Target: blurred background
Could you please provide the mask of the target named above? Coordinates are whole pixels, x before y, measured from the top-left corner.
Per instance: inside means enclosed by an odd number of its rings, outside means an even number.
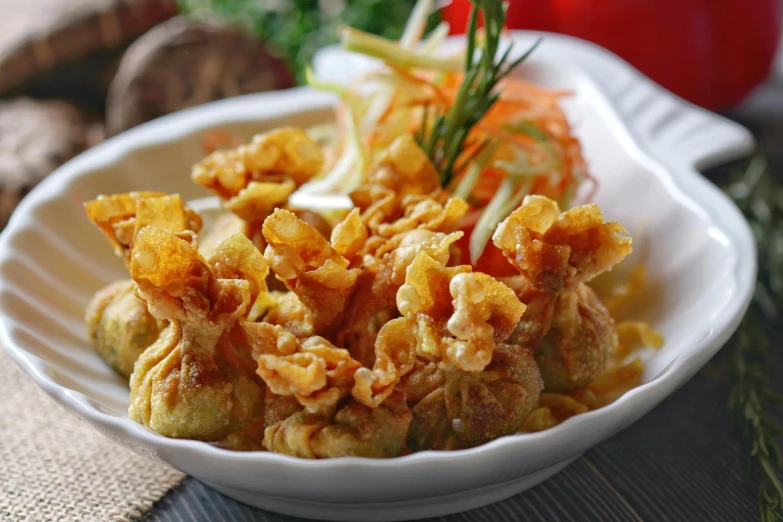
[[[305,68],[319,48],[336,41],[336,29],[343,24],[397,39],[413,6],[411,0],[0,0],[0,227],[23,195],[55,168],[88,147],[112,135],[159,116],[220,98],[289,87],[302,83]],[[735,111],[756,88],[751,104],[766,103],[783,91],[769,87],[781,30],[781,0],[510,0],[509,27],[559,32],[590,40],[617,53],[660,84],[692,102],[716,111]],[[440,19],[449,22],[452,34],[463,32],[469,8],[469,0],[451,0],[432,16],[433,27]]]

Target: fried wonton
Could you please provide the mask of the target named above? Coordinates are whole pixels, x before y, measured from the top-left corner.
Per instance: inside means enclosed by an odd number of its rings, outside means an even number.
[[[528,346],[537,346],[536,357],[548,392],[564,392],[588,385],[601,375],[608,357],[618,342],[614,320],[586,283],[594,277],[609,269],[631,252],[631,239],[619,223],[605,223],[600,209],[595,205],[583,205],[561,214],[556,202],[542,196],[527,196],[521,206],[499,225],[493,237],[494,243],[523,276],[517,289],[519,299],[529,306],[508,342]]]
[[[540,375],[529,349],[503,343],[517,324],[525,308],[511,289],[488,275],[472,272],[470,266],[444,267],[425,252],[420,252],[408,269],[405,283],[397,293],[397,305],[403,316],[395,328],[395,336],[399,342],[414,344],[418,362],[402,366],[399,390],[406,394],[413,413],[413,419],[408,442],[411,449],[450,449],[470,447],[516,431],[536,406],[542,385]]]
[[[573,287],[586,282],[620,262],[632,249],[630,236],[618,222],[604,222],[600,208],[593,204],[578,206],[562,214],[555,201],[543,196],[526,196],[522,204],[498,226],[493,236],[493,242],[504,254],[510,263],[526,276],[538,290],[545,292],[556,292],[566,287]]]
[[[166,323],[155,318],[148,312],[146,304],[135,295],[135,284],[130,279],[112,283],[95,294],[86,311],[85,320],[89,336],[98,354],[113,368],[125,377],[129,377],[138,356],[156,340]],[[89,218],[107,237],[118,256],[122,257],[126,264],[130,264],[130,254],[136,235],[145,225],[153,225],[194,242],[195,234],[202,226],[201,217],[184,203],[178,195],[168,195],[156,192],[133,192],[108,196],[101,196],[85,204],[85,210]]]
[[[349,268],[349,261],[338,253],[322,235],[312,226],[299,219],[289,211],[278,209],[265,220],[262,229],[263,235],[268,245],[264,254],[276,276],[302,301],[311,317],[315,334],[321,334],[329,331],[337,326],[348,303],[360,272],[359,268]]]
[[[373,458],[388,458],[400,455],[406,447],[406,438],[411,420],[411,412],[401,394],[394,394],[386,400],[379,407],[371,408],[357,402],[350,402],[331,415],[326,416],[304,412],[297,413],[267,428],[265,434],[263,445],[267,450],[303,458],[331,458],[354,456]]]
[[[215,151],[193,167],[191,176],[194,182],[212,191],[224,200],[225,207],[246,222],[248,236],[255,239],[262,222],[276,208],[284,207],[293,191],[321,171],[324,161],[323,154],[318,144],[302,129],[291,127],[283,127],[255,136],[251,142],[235,149]]]
[[[165,436],[209,441],[218,440],[243,427],[263,413],[263,385],[258,378],[240,324],[259,295],[265,291],[264,281],[268,268],[263,257],[249,240],[240,234],[235,234],[219,245],[210,265],[191,244],[162,229],[147,225],[136,237],[131,256],[130,273],[137,286],[137,291],[155,317],[170,321],[170,325],[138,359],[131,380],[131,404],[129,410],[131,418]]]
[[[395,247],[387,251],[376,252],[377,256],[365,255],[363,270],[356,284],[356,289],[344,316],[342,327],[337,332],[337,343],[351,351],[352,356],[370,368],[374,363],[374,343],[381,327],[389,320],[399,315],[396,304],[396,298],[399,288],[403,285],[408,267],[412,264],[418,252],[423,251],[442,266],[446,266],[450,257],[450,247],[462,236],[462,232],[447,234],[416,228],[408,232],[399,234],[394,237]]]
[[[490,361],[494,347],[505,340],[516,326],[525,308],[510,288],[486,274],[472,272],[470,266],[444,267],[425,252],[419,252],[408,270],[405,283],[397,293],[397,305],[400,312],[411,324],[418,355],[429,360],[439,360],[446,369],[456,368],[464,371],[473,372],[481,371]]]
[[[337,348],[324,338],[317,336],[311,336],[300,342],[294,335],[280,326],[267,323],[248,323],[244,326],[252,351],[252,355],[257,364],[257,373],[265,382],[272,393],[281,396],[293,396],[310,413],[331,413],[341,399],[349,394],[354,383],[354,373],[361,365],[351,357],[347,350]]]
[[[408,435],[408,447],[414,451],[432,449],[439,450],[460,449],[473,447],[516,432],[521,428],[527,417],[537,406],[542,386],[540,374],[532,355],[526,348],[499,343],[493,351],[491,363],[479,372],[465,372],[461,370],[445,371],[434,362],[423,364],[405,376],[399,386],[399,390],[412,398],[422,396],[416,401],[408,400],[412,406],[413,418]]]
[[[129,378],[137,359],[144,350],[155,342],[166,323],[153,317],[149,312],[145,303],[135,295],[135,283],[131,280],[121,280],[108,285],[96,293],[88,305],[85,316],[88,334],[98,354],[114,369],[125,378]]]
[[[168,195],[156,192],[131,192],[107,196],[100,196],[96,199],[85,203],[85,209],[88,217],[106,236],[114,248],[116,253],[128,263],[134,238],[143,227],[149,225],[177,234],[189,231],[196,233],[201,229],[202,223],[201,217],[184,203],[178,194]]]
[[[374,231],[384,223],[389,223],[401,217],[403,213],[402,202],[406,197],[432,195],[441,191],[441,183],[437,172],[424,152],[410,135],[405,134],[396,138],[380,158],[375,168],[368,177],[365,183],[350,195],[354,203],[362,212],[362,220]]]
[[[550,392],[563,392],[587,386],[603,373],[609,356],[617,345],[618,339],[614,321],[593,291],[583,283],[572,290],[565,290],[558,293],[552,304],[552,315],[548,322],[548,330],[538,346],[535,356],[545,383],[545,389]]]

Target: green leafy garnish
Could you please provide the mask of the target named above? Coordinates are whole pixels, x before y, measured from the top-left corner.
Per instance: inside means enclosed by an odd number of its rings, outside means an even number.
[[[733,351],[728,361],[731,384],[728,403],[747,446],[752,471],[759,484],[758,500],[760,520],[764,522],[778,522],[783,520],[783,460],[780,447],[775,437],[783,434],[780,425],[775,423],[771,412],[783,403],[783,398],[775,392],[769,374],[772,356],[768,339],[774,332],[783,304],[783,189],[767,171],[765,161],[756,157],[742,176],[727,188],[727,192],[746,216],[755,236],[759,259],[759,269],[753,302],[737,331]]]
[[[462,70],[463,64],[462,59],[424,55],[402,47],[393,41],[350,27],[341,27],[339,31],[341,44],[347,50],[360,53],[383,60],[387,63],[408,68],[421,68],[456,72]]]
[[[322,2],[312,0],[178,0],[181,10],[191,16],[218,17],[239,25],[264,41],[274,53],[286,61],[299,83],[303,82],[306,67],[312,62],[313,55],[323,46],[337,42],[339,26],[346,25],[391,38],[399,37],[413,8],[414,0],[347,0],[343,2]]]

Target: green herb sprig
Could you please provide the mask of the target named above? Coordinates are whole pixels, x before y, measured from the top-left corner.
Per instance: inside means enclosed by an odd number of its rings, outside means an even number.
[[[433,110],[432,123],[428,114],[423,119],[422,128],[417,135],[421,147],[440,172],[442,184],[446,186],[457,172],[455,165],[470,131],[489,110],[500,96],[496,89],[498,83],[531,54],[539,44],[539,40],[521,56],[513,60],[509,59],[514,46],[509,46],[496,62],[501,36],[507,16],[507,5],[501,0],[471,0],[472,6],[466,33],[467,44],[464,67],[465,75],[452,106],[446,113],[437,114]],[[484,20],[484,36],[480,39],[478,29],[479,14]]]
[[[783,399],[773,388],[768,372],[772,355],[768,339],[783,307],[783,189],[767,171],[765,161],[756,157],[742,176],[727,188],[727,192],[743,212],[751,225],[758,249],[759,271],[754,299],[736,334],[735,346],[728,361],[731,384],[728,403],[747,446],[752,471],[759,484],[758,500],[760,521],[765,522],[783,522],[783,457],[776,437],[783,433],[771,416],[771,411],[778,405],[783,404]]]

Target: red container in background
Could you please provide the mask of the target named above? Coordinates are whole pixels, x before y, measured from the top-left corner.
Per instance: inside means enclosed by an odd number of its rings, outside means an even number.
[[[510,0],[507,26],[511,29],[530,29],[568,34],[593,42],[612,51],[633,65],[659,84],[691,102],[712,110],[723,110],[735,105],[768,76],[778,44],[781,28],[782,0]],[[470,7],[469,0],[453,0],[442,12],[455,34],[464,33]]]

